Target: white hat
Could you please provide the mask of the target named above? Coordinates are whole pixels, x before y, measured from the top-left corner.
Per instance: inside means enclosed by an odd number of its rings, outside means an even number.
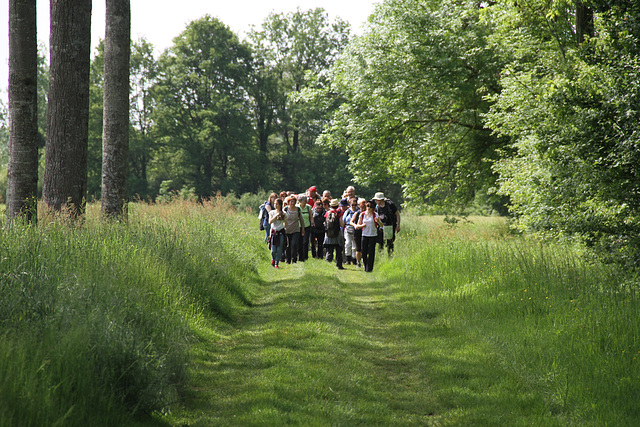
[[[377,192],[373,198],[373,200],[385,200],[385,197],[383,193],[381,192]]]

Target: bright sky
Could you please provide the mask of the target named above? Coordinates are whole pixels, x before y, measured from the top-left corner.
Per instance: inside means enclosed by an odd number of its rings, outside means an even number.
[[[131,0],[132,26],[131,32],[134,40],[144,36],[159,52],[172,45],[172,39],[180,34],[189,22],[208,14],[218,18],[242,38],[252,25],[259,26],[270,12],[285,13],[294,11],[298,8],[304,10],[320,7],[324,8],[331,20],[339,17],[349,22],[355,34],[362,33],[361,26],[374,10],[374,5],[383,0],[224,0],[220,1],[202,0]],[[9,0],[0,0],[0,88],[2,100],[7,101],[6,88],[8,84],[8,28]],[[105,0],[93,1],[92,14],[92,46],[94,49],[99,40],[104,38]],[[49,0],[37,0],[38,41],[48,44],[49,32]]]

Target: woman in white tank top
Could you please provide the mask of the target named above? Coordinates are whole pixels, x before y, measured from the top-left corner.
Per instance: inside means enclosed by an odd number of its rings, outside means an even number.
[[[361,214],[356,229],[362,229],[362,240],[361,244],[363,265],[366,272],[372,272],[375,259],[375,249],[377,237],[377,228],[378,226],[382,227],[382,222],[375,212],[376,203],[372,201],[368,201],[366,211]]]

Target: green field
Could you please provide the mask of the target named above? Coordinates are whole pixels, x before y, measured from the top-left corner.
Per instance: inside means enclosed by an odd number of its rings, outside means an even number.
[[[373,275],[349,266],[344,272],[323,261],[313,260],[273,270],[254,215],[237,212],[221,198],[203,205],[177,201],[170,204],[133,206],[129,225],[101,224],[92,206],[83,227],[49,224],[43,219],[37,228],[13,228],[0,234],[0,425],[551,425],[637,425],[640,420],[639,383],[640,332],[635,280],[614,268],[585,260],[578,249],[511,234],[502,218],[475,218],[452,229],[439,218],[405,216],[394,257],[379,253]]]

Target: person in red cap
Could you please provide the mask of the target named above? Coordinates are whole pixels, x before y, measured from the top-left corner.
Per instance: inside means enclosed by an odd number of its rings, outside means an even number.
[[[307,204],[308,203],[312,209],[315,205],[315,202],[319,199],[319,195],[317,193],[317,189],[315,186],[311,186],[307,191],[308,200]]]

